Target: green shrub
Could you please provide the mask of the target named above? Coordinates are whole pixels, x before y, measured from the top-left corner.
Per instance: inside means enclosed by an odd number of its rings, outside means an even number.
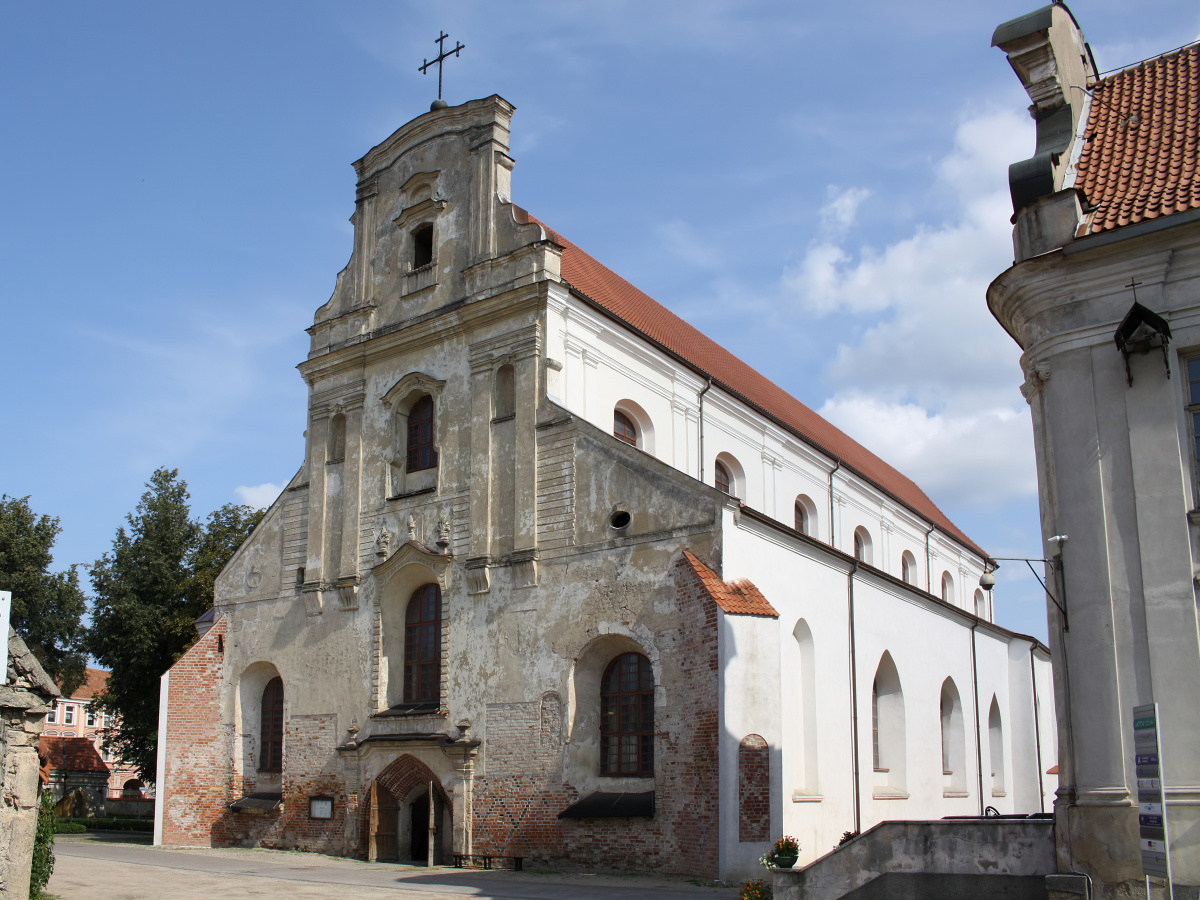
[[[56,820],[54,823],[54,834],[80,834],[87,832],[87,827],[82,823],[63,820]]]
[[[128,831],[149,833],[153,831],[153,819],[149,818],[141,819],[118,817],[92,817],[90,818],[70,818],[59,820],[65,823],[79,824],[86,830]]]
[[[31,898],[39,898],[50,878],[54,867],[54,848],[55,819],[53,811],[53,799],[49,791],[43,791],[41,795],[33,850],[29,892]]]
[[[737,900],[771,900],[772,894],[772,890],[770,886],[760,879],[752,879],[743,883],[740,888],[737,896]]]

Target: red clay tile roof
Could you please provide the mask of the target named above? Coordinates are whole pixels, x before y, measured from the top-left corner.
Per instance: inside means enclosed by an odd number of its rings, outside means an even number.
[[[73,772],[100,772],[108,774],[110,770],[90,740],[82,737],[67,737],[42,735],[39,739],[39,757],[42,762],[41,770],[44,774],[54,770]]]
[[[105,670],[87,668],[85,681],[73,693],[69,699],[84,700],[89,700],[103,691],[107,684],[107,680],[110,673]]]
[[[981,556],[987,554],[957,528],[914,482],[866,449],[775,384],[559,234],[514,204],[513,213],[519,223],[535,222],[545,229],[550,239],[563,247],[561,277],[571,288],[678,357],[724,389],[762,411],[765,415],[855,472],[925,518]]]
[[[690,552],[685,550],[684,557],[698,577],[712,600],[728,614],[761,616],[778,618],[779,614],[753,583],[744,579],[727,584],[718,578],[716,574]]]
[[[1142,221],[1200,208],[1200,181],[1197,171],[1200,154],[1200,46],[1189,46],[1101,79],[1092,87],[1092,101],[1075,186],[1082,190],[1089,204],[1098,207],[1080,227],[1079,236],[1106,231]]]

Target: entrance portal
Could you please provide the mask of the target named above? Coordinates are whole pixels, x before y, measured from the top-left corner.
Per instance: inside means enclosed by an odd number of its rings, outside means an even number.
[[[400,861],[426,864],[431,850],[435,865],[442,863],[453,850],[453,817],[450,799],[438,776],[425,764],[410,754],[404,754],[390,763],[372,782],[369,791],[369,803],[362,808],[360,834],[366,834],[367,858],[374,861]],[[435,832],[430,835],[431,814]]]

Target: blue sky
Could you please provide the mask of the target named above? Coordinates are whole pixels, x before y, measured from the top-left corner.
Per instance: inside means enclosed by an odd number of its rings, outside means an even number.
[[[1025,0],[827,3],[693,2],[272,2],[133,2],[0,5],[0,274],[6,324],[3,373],[7,433],[0,445],[0,490],[63,520],[55,565],[92,562],[105,552],[155,466],[177,467],[189,483],[197,516],[232,500],[268,500],[302,462],[306,391],[294,368],[307,352],[306,328],[350,254],[354,159],[429,106],[437,81],[416,72],[441,28],[468,48],[446,64],[445,95],[452,104],[498,92],[518,108],[513,122],[514,200],[722,343],[921,483],[951,517],[994,556],[1041,555],[1028,411],[1019,393],[1018,350],[986,312],[983,289],[1011,260],[1005,167],[1033,152],[1028,100],[990,36],[995,25],[1035,8]],[[1097,1],[1073,5],[1102,69],[1125,65],[1200,37],[1200,7],[1190,0]],[[1011,563],[998,572],[997,620],[1015,630],[1045,636],[1044,603],[1035,582]]]

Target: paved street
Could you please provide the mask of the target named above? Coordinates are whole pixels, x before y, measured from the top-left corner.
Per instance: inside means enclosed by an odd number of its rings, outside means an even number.
[[[94,835],[60,836],[56,841],[56,866],[47,891],[61,900],[157,900],[164,897],[197,900],[218,897],[277,897],[292,900],[384,900],[461,900],[466,897],[502,900],[705,900],[726,900],[736,895],[734,889],[709,887],[685,879],[649,876],[592,875],[466,871],[449,868],[429,869],[391,864],[377,864],[297,852],[238,849],[184,850],[158,848]]]

